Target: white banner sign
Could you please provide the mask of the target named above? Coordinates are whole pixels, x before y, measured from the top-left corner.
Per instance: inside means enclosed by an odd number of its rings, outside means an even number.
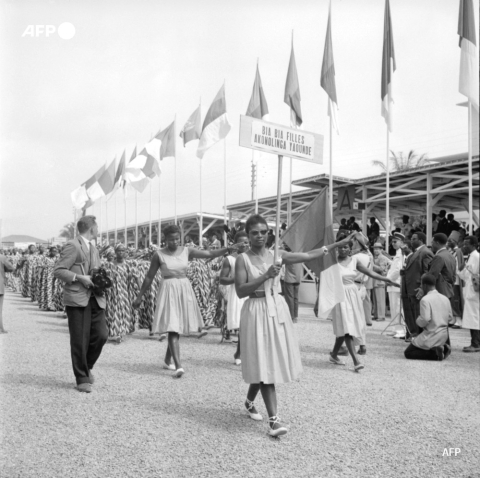
[[[240,127],[240,146],[275,154],[282,156],[295,158],[314,163],[322,164],[323,160],[323,137],[318,134],[295,129],[249,117],[241,116]]]

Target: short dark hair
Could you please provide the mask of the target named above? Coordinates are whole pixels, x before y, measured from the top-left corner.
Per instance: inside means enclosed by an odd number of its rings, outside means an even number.
[[[259,224],[264,224],[268,229],[268,225],[267,222],[264,217],[258,214],[254,214],[249,217],[246,222],[245,229],[247,234],[249,233],[251,228],[256,225]]]
[[[165,237],[165,238],[169,235],[177,233],[181,234],[181,230],[177,225],[173,224],[168,226],[162,231]]]
[[[427,243],[426,242],[426,235],[422,232],[414,232],[414,235],[416,235],[418,239],[422,241],[423,244]]]
[[[238,242],[242,237],[246,237],[248,240],[248,234],[243,230],[236,233],[234,239],[235,243],[239,243]]]
[[[436,283],[436,277],[431,274],[427,273],[423,275],[422,274],[421,281],[422,285],[426,285],[428,286],[435,287]]]
[[[96,217],[91,215],[86,215],[88,216],[83,216],[77,223],[77,228],[80,234],[82,234],[89,230],[92,227],[96,225]]]
[[[443,218],[443,216],[444,218],[446,214],[446,210],[440,210],[439,215],[439,216]]]
[[[475,236],[474,236],[471,235],[464,238],[464,241],[467,241],[470,245],[476,247],[474,248],[478,248],[478,238]]]
[[[355,221],[355,217],[353,216],[351,216],[349,220],[352,221],[352,220]]]
[[[370,217],[370,222],[375,222],[376,220],[376,218],[374,217]]]
[[[437,242],[438,244],[445,245],[447,244],[448,239],[445,233],[436,233],[433,237],[433,241]]]
[[[454,219],[454,214],[450,213],[447,215],[447,219]]]

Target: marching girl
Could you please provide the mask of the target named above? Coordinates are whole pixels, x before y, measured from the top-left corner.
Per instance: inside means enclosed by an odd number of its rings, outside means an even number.
[[[179,227],[174,224],[165,228],[164,232],[166,247],[159,250],[153,255],[150,267],[136,299],[133,304],[133,308],[138,308],[145,292],[151,285],[156,273],[160,268],[163,279],[158,292],[155,313],[151,332],[161,334],[168,333],[168,346],[165,358],[164,368],[175,371],[173,378],[180,378],[185,372],[180,359],[179,336],[203,330],[203,322],[194,291],[186,274],[189,260],[196,258],[201,259],[209,259],[219,257],[236,250],[236,246],[213,250],[201,250],[181,246],[181,232]],[[207,334],[204,330],[199,336],[199,338]]]

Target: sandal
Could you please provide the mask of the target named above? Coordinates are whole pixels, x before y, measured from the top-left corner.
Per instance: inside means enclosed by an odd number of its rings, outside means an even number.
[[[177,369],[173,375],[173,378],[181,378],[185,372],[183,368],[178,368],[180,369]]]
[[[267,433],[269,435],[273,437],[277,437],[280,436],[285,435],[288,431],[286,427],[280,426],[279,420],[280,420],[278,416],[272,416],[274,417],[269,417],[268,422],[269,427]]]
[[[337,358],[334,358],[330,352],[329,357],[329,362],[336,365],[345,365],[345,362],[344,362]]]
[[[254,408],[254,402],[250,401],[251,400],[246,399],[245,405],[247,412],[252,419],[256,421],[260,421],[264,419],[263,418],[258,412],[255,413],[250,410],[253,410]]]
[[[354,367],[355,372],[359,373],[360,371],[361,370],[365,368],[365,365],[361,363],[355,366]]]

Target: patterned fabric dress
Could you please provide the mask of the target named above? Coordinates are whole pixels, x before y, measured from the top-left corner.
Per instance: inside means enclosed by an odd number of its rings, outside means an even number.
[[[56,308],[53,300],[54,292],[54,280],[53,273],[54,265],[57,260],[57,257],[45,257],[43,264],[43,269],[41,273],[41,284],[39,298],[39,308],[43,310],[50,310],[54,311]]]

